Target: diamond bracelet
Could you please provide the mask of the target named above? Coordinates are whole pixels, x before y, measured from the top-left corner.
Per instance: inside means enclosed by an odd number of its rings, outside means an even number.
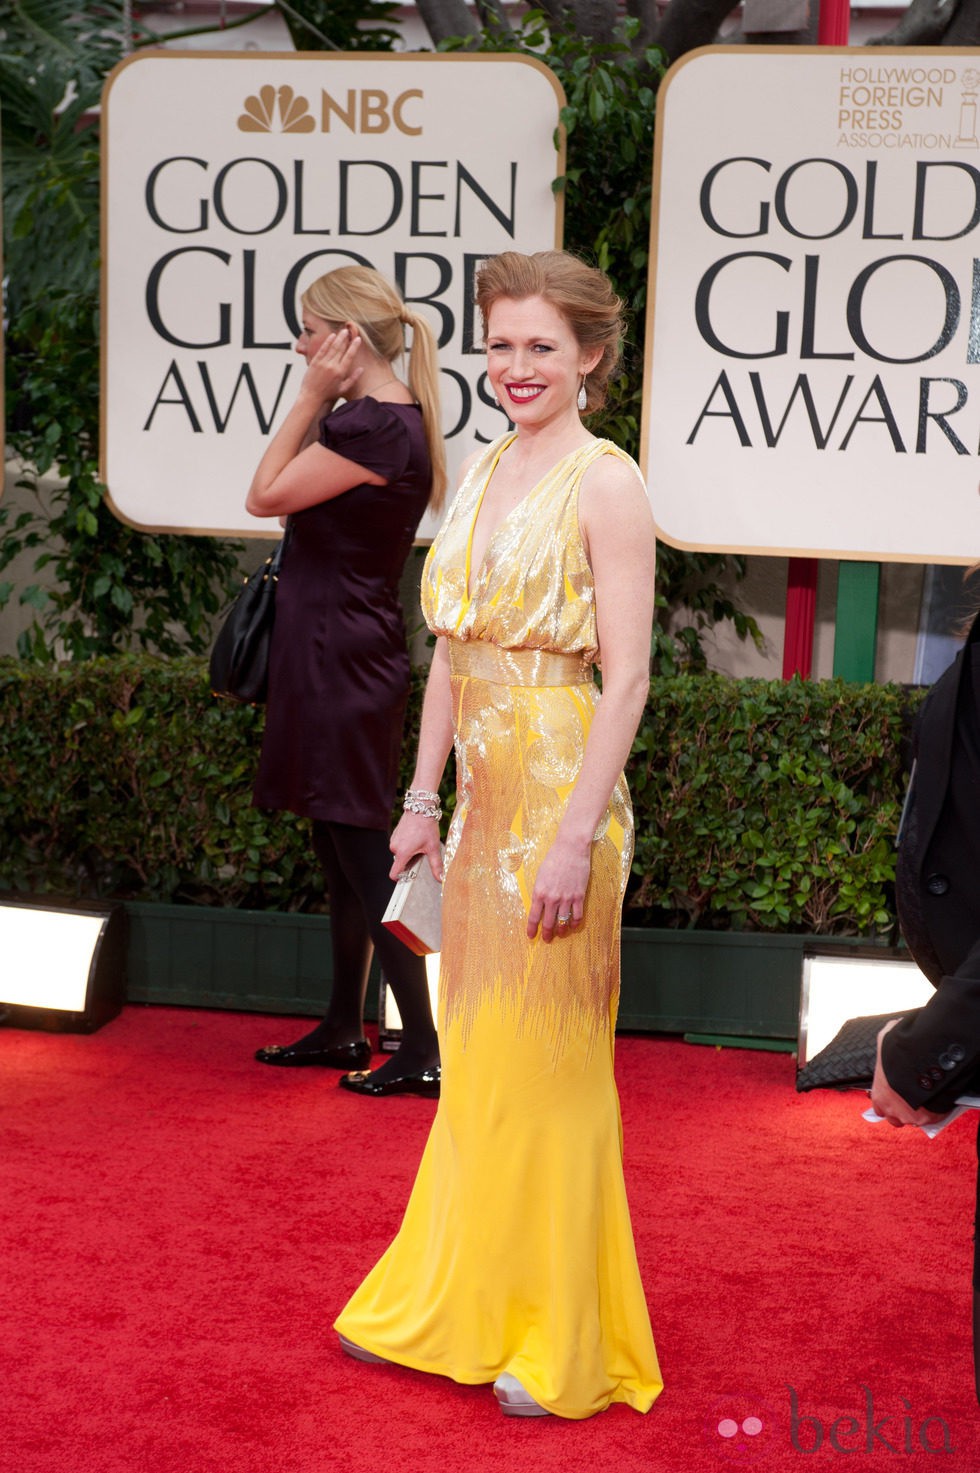
[[[438,793],[419,789],[410,789],[406,791],[403,803],[404,810],[429,818],[438,820],[442,814],[441,800]]]

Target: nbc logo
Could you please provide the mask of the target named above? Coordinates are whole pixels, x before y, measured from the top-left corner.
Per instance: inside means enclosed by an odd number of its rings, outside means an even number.
[[[269,84],[259,89],[259,94],[246,97],[243,113],[238,118],[238,129],[247,132],[272,132],[277,103],[281,131],[287,133],[309,133],[316,130],[316,120],[310,112],[308,99],[294,94],[293,88],[285,84],[277,89]]]

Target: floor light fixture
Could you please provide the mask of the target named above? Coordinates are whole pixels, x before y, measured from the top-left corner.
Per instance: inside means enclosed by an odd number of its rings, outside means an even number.
[[[32,901],[0,900],[0,1023],[9,1027],[71,1032],[93,1032],[118,1014],[126,997],[126,916],[122,904],[78,904],[58,905]]]
[[[922,1007],[935,990],[907,953],[899,955],[871,947],[857,945],[843,948],[808,948],[803,957],[798,1040],[798,1067],[802,1067],[834,1039],[843,1024],[851,1018],[874,1016]]]

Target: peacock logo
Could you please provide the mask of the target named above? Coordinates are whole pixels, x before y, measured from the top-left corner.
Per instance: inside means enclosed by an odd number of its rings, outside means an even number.
[[[275,131],[275,118],[278,110],[278,131],[285,133],[309,133],[316,130],[316,121],[309,109],[308,98],[295,94],[290,86],[282,85],[278,89],[269,84],[260,88],[258,93],[247,96],[237,126],[240,131],[269,133]]]

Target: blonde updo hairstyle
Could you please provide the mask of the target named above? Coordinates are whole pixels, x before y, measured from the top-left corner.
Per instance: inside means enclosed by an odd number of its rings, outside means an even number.
[[[354,265],[337,268],[314,281],[301,296],[302,308],[337,329],[348,321],[354,323],[369,349],[390,365],[405,354],[405,327],[411,327],[412,337],[408,360],[407,382],[409,390],[421,408],[424,430],[432,467],[432,483],[429,500],[430,509],[438,510],[443,502],[447,479],[444,441],[442,435],[436,338],[424,317],[407,306],[398,288],[372,267]]]
[[[565,251],[544,251],[528,255],[507,251],[486,260],[476,274],[476,300],[486,337],[491,308],[499,299],[523,300],[537,295],[550,303],[564,318],[584,353],[602,348],[599,362],[585,377],[588,414],[601,408],[605,404],[608,382],[619,361],[625,327],[622,302],[604,273]]]

